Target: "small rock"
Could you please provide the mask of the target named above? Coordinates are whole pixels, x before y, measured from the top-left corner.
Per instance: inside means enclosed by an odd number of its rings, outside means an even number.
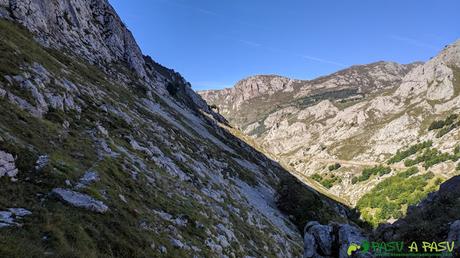
[[[305,225],[304,230],[304,235],[307,231],[308,233],[308,231],[311,227],[316,225],[320,225],[320,223],[316,221],[310,221]]]
[[[14,224],[14,222],[13,213],[8,211],[0,211],[0,222],[3,223],[10,224]]]
[[[35,170],[38,171],[42,170],[49,162],[49,156],[47,155],[43,155],[39,156],[36,162],[35,166]]]
[[[7,92],[3,89],[0,88],[0,98],[3,98],[6,94]]]
[[[223,250],[222,246],[221,246],[217,244],[210,238],[208,238],[205,242],[205,243],[209,248],[215,252],[221,254]]]
[[[218,238],[217,239],[220,245],[224,248],[228,247],[229,245],[230,247],[230,244],[225,236],[221,235],[220,235],[216,237]]]
[[[128,203],[125,197],[123,196],[125,195],[120,194],[118,195],[121,200],[125,203]]]
[[[22,226],[15,221],[16,219],[20,219],[25,216],[29,216],[33,213],[23,208],[9,208],[8,211],[0,211],[0,228],[4,227],[15,226]]]
[[[332,245],[333,241],[332,234],[332,227],[328,225],[315,225],[310,228],[309,232],[314,236],[319,247],[322,253],[327,256],[330,256],[332,252]]]
[[[168,253],[167,252],[167,248],[166,247],[162,245],[162,246],[159,247],[160,252],[164,254]]]
[[[12,226],[10,224],[2,223],[0,221],[0,228]]]
[[[94,182],[100,181],[100,177],[99,176],[96,172],[91,171],[87,171],[80,179],[78,184],[77,184],[76,188],[79,189],[83,188]]]
[[[27,216],[32,214],[33,213],[28,210],[23,208],[9,208],[8,210],[16,216],[23,217],[23,216]]]
[[[175,239],[171,239],[171,243],[175,248],[184,249],[185,245],[185,244],[180,241],[181,240]]]
[[[102,126],[101,125],[97,125],[97,127],[96,127],[99,132],[104,136],[106,137],[108,136],[108,132],[107,129],[106,129]]]
[[[66,120],[65,120],[62,125],[64,129],[69,129],[70,127],[70,122]]]

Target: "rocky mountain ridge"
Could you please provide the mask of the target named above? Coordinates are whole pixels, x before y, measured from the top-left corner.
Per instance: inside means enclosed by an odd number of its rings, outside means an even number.
[[[419,62],[406,65],[402,65],[392,62],[385,62],[381,61],[366,65],[356,65],[329,75],[312,80],[299,80],[273,75],[258,75],[247,78],[240,81],[232,88],[220,90],[207,90],[198,92],[210,105],[218,107],[220,113],[228,119],[235,125],[245,130],[253,129],[254,123],[263,116],[280,109],[286,103],[294,103],[301,106],[305,106],[310,104],[308,97],[314,96],[319,99],[323,98],[329,93],[333,93],[335,98],[352,100],[353,99],[362,98],[364,95],[390,88],[401,82],[402,77],[415,67],[421,64]],[[244,121],[239,118],[248,118],[248,121]]]
[[[240,127],[244,133],[254,138],[266,151],[275,155],[276,159],[288,166],[307,182],[348,200],[353,206],[360,198],[388,176],[376,177],[356,182],[364,169],[384,163],[398,151],[423,141],[433,141],[433,149],[446,153],[452,152],[458,140],[458,128],[453,126],[441,135],[435,130],[429,130],[430,123],[436,120],[443,120],[450,114],[458,114],[459,60],[459,40],[444,49],[435,57],[423,64],[416,63],[405,68],[392,63],[378,63],[370,65],[372,73],[366,72],[366,66],[360,68],[363,75],[358,75],[360,71],[355,67],[316,80],[319,84],[316,88],[329,89],[327,93],[319,94],[308,87],[300,88],[287,95],[282,91],[272,95],[238,102],[227,92],[237,92],[237,86],[232,90],[199,92],[208,103],[217,107],[221,113],[234,125]],[[435,165],[429,169],[444,180],[457,173],[454,162],[446,161]],[[395,171],[404,169],[405,165],[400,162],[390,166],[393,171],[389,176],[395,175]],[[328,166],[337,163],[343,165],[336,172],[328,170]],[[344,79],[344,74],[350,74],[352,83],[340,84]],[[392,69],[382,69],[382,65],[392,67]],[[420,171],[424,172],[426,168],[419,166]],[[232,107],[227,103],[235,103]]]

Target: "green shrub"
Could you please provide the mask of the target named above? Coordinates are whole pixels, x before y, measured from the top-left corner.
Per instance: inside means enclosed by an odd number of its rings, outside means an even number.
[[[459,118],[457,114],[451,114],[444,120],[436,120],[431,123],[428,129],[428,131],[439,129],[441,129],[437,132],[436,137],[439,138],[448,133],[459,126],[460,125],[460,121],[455,121]]]
[[[410,168],[404,171],[399,173],[398,175],[403,178],[407,178],[414,174],[418,173],[419,171],[420,170],[416,167],[410,167]]]
[[[424,149],[428,148],[432,146],[432,141],[424,141],[426,142],[419,143],[411,146],[407,149],[402,151],[398,150],[396,154],[391,158],[387,161],[387,164],[391,164],[396,163],[414,154],[423,149]]]
[[[354,176],[351,181],[352,184],[356,184],[358,181],[358,177]]]
[[[329,171],[333,171],[338,169],[342,166],[341,165],[340,163],[334,163],[336,164],[329,165],[328,169]]]
[[[391,172],[391,168],[380,165],[372,168],[365,168],[362,172],[361,176],[359,176],[357,180],[360,182],[368,180],[372,175],[377,175],[382,176]]]
[[[311,178],[316,181],[319,182],[323,179],[322,176],[317,173],[316,173],[312,175]]]
[[[457,114],[451,114],[444,120],[436,120],[431,123],[428,129],[428,131],[438,129],[440,129],[446,126],[454,124],[455,120],[457,120],[458,116]]]
[[[341,179],[332,174],[333,175],[329,175],[327,173],[324,178],[323,176],[316,173],[309,177],[318,182],[325,187],[329,189],[330,188],[336,183],[340,183],[341,181]]]
[[[445,124],[443,120],[436,120],[432,122],[429,127],[428,130],[429,131],[442,128]]]
[[[434,179],[434,174],[430,172],[418,176],[408,177],[418,172],[418,168],[410,168],[394,176],[388,178],[381,182],[369,192],[367,193],[358,201],[357,206],[361,213],[363,218],[375,226],[391,218],[398,218],[405,214],[408,205],[412,205],[417,203],[426,196],[430,192],[436,190],[442,180]],[[434,187],[429,185],[430,180],[433,180]]]
[[[443,136],[459,126],[460,124],[459,122],[452,124],[447,127],[445,127],[439,130],[437,134],[436,135],[437,138],[439,138]]]
[[[325,187],[329,189],[334,185],[335,180],[333,179],[326,179],[322,181],[321,180],[321,184]]]
[[[423,162],[423,166],[426,168],[429,168],[439,163],[444,162],[449,160],[456,161],[460,158],[460,153],[456,153],[455,154],[456,150],[454,150],[454,154],[445,153],[441,152],[434,148],[429,148],[431,149],[426,149],[422,154],[418,156],[414,159],[408,159],[404,161],[405,166],[408,167],[413,166],[415,165]]]

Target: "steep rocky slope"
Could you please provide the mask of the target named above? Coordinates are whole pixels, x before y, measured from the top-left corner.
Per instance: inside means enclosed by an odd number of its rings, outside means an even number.
[[[199,257],[299,257],[302,252],[302,239],[298,229],[309,219],[345,222],[349,214],[345,207],[298,182],[278,164],[231,134],[222,117],[212,111],[179,74],[154,62],[150,57],[143,56],[134,39],[107,1],[51,1],[39,0],[17,1],[0,0],[0,13],[0,155],[0,257],[191,257],[195,254]],[[301,208],[303,212],[294,221],[287,216]]]
[[[440,182],[457,174],[458,148],[460,131],[458,126],[460,74],[460,40],[447,46],[436,56],[424,64],[416,63],[406,66],[383,62],[362,66],[355,66],[325,77],[310,81],[302,82],[274,76],[256,76],[240,82],[232,89],[199,92],[204,98],[233,124],[239,127],[264,148],[266,152],[273,153],[277,160],[287,165],[306,182],[343,198],[353,205],[357,205],[369,213],[369,217],[380,217],[375,212],[386,213],[381,210],[367,210],[365,201],[358,203],[365,194],[370,193],[366,198],[372,198],[372,189],[380,184],[398,184],[403,181],[420,183],[424,181],[427,185],[420,186],[420,192],[413,201],[417,201],[438,186]],[[380,215],[387,221],[403,215],[407,207],[401,203],[390,214]],[[410,167],[417,170],[414,176],[427,179],[407,178],[394,179],[398,173]]]

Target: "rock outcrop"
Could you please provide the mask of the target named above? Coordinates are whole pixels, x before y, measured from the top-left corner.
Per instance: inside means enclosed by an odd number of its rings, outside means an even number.
[[[58,49],[64,53],[69,53],[96,65],[104,71],[119,77],[124,83],[128,83],[130,72],[123,74],[116,70],[112,64],[120,64],[132,70],[145,90],[152,90],[162,94],[167,94],[167,86],[172,85],[180,90],[181,94],[178,98],[190,108],[198,108],[224,122],[222,117],[212,112],[201,98],[191,89],[191,85],[179,74],[157,63],[148,56],[143,55],[132,34],[127,28],[111,5],[107,0],[89,0],[55,1],[39,0],[17,1],[1,0],[0,5],[0,18],[11,20],[22,25],[33,33],[36,40],[46,47]],[[37,116],[44,115],[49,107],[56,108],[78,108],[71,96],[56,95],[52,93],[43,94],[28,78],[23,78],[24,87],[31,87],[40,105],[36,106],[34,111]],[[34,109],[22,100],[10,96],[13,100],[29,109]],[[67,80],[62,82],[63,86],[77,89],[73,83]],[[42,74],[46,77],[46,69]]]
[[[0,177],[7,176],[11,178],[13,178],[18,174],[18,170],[15,165],[15,161],[14,157],[10,154],[0,150]]]
[[[335,257],[346,258],[351,256],[347,253],[349,247],[353,244],[360,245],[364,239],[368,241],[362,230],[355,226],[348,224],[339,224],[335,223],[327,225],[323,225],[315,221],[307,223],[304,230],[304,253],[303,257],[308,258],[312,257],[313,258],[322,257],[326,258],[331,257]],[[353,257],[371,257],[370,254],[357,252]]]
[[[456,243],[460,243],[460,220],[456,220],[451,224],[448,235],[447,241],[453,241]]]
[[[125,26],[115,11],[108,2],[95,0],[87,1],[80,0],[64,1],[49,1],[39,0],[17,1],[2,0],[0,4],[0,17],[10,19],[20,23],[35,34],[37,39],[46,46],[73,51],[75,55],[83,57],[92,62],[101,64],[120,61],[125,62],[142,77],[146,77],[145,64],[142,53],[130,31]]]
[[[26,209],[22,208],[10,208],[6,211],[0,211],[0,228],[16,226],[16,227],[19,226],[23,225],[18,222],[19,221],[23,218],[23,217],[33,215],[31,214],[33,213]]]
[[[57,188],[52,190],[51,194],[64,202],[76,207],[99,213],[106,213],[110,208],[101,201],[97,200],[87,195],[67,189]]]

